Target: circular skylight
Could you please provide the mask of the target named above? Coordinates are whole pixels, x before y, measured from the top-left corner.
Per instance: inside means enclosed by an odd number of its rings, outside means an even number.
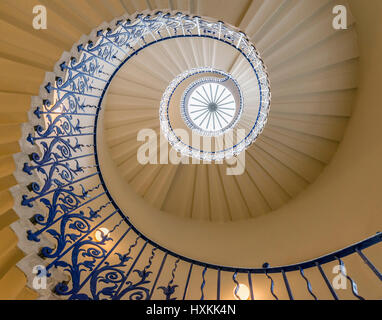
[[[267,121],[271,97],[268,79],[265,67],[259,58],[255,50],[249,50],[247,59],[253,71],[253,76],[250,81],[246,82],[244,87],[247,92],[247,99],[244,95],[238,81],[229,73],[210,67],[204,67],[187,70],[174,78],[164,92],[160,103],[159,116],[161,131],[172,147],[182,155],[206,161],[218,161],[231,158],[241,153],[253,143],[262,131]],[[203,141],[202,146],[198,135],[210,138]],[[198,134],[193,136],[187,133],[188,128]],[[249,97],[248,91],[251,91],[250,98]]]
[[[182,116],[187,126],[201,135],[206,136],[217,136],[222,134],[234,126],[241,115],[241,95],[237,85],[228,76],[224,78],[214,78],[200,79],[189,86],[182,97],[181,112]]]

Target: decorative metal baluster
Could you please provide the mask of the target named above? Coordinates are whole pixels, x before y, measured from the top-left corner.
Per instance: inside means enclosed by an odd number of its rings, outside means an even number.
[[[148,264],[145,266],[143,271],[146,272],[151,268],[152,264],[152,262],[155,256],[155,253],[157,250],[156,246],[155,248],[154,246],[151,252],[151,256],[149,258]]]
[[[199,17],[196,17],[197,29],[199,37],[200,35],[201,37],[201,32],[200,28]]]
[[[23,199],[21,203],[24,206],[33,207],[33,202],[52,193],[53,193],[56,191],[72,185],[79,182],[92,177],[100,173],[97,171],[94,173],[89,175],[73,181],[69,183],[65,184],[64,184],[58,188],[50,190],[51,191],[46,192],[35,197],[29,198],[25,195],[22,196],[22,200]]]
[[[148,300],[151,300],[152,296],[154,291],[159,278],[162,271],[164,265],[167,258],[168,253],[166,252],[163,258],[158,272],[152,288],[149,296]]]
[[[321,274],[328,288],[332,295],[335,300],[339,300],[339,299],[333,288],[330,283],[326,275],[321,266],[317,261],[316,263],[315,263]]]
[[[85,50],[84,44],[83,46],[82,44],[77,47],[78,51],[79,52],[83,52],[88,54],[88,55],[93,57],[97,59],[102,62],[104,62],[113,68],[113,69],[117,69],[118,66],[110,62],[109,60],[111,60],[110,58],[112,55],[111,51],[107,52],[107,54],[106,58],[102,58],[93,53],[92,51],[94,51],[99,45],[95,46],[97,47],[90,48],[90,50],[87,48]],[[88,44],[87,46],[88,47],[92,44]],[[66,92],[65,90],[61,90],[61,91]],[[94,96],[97,97],[99,96]],[[82,95],[84,95],[83,93]]]
[[[176,269],[180,260],[178,257],[177,260],[176,259],[174,267],[172,270],[171,274],[171,278],[167,286],[167,287],[162,286],[157,288],[163,290],[164,295],[165,293],[166,299],[167,300],[176,300],[176,298],[171,298],[171,297],[175,292],[175,291],[178,286],[179,285],[172,285],[174,281]]]
[[[234,292],[235,297],[239,300],[240,300],[242,299],[238,296],[237,292],[238,293],[240,285],[236,278],[237,278],[237,270],[233,275],[232,279],[233,281],[236,285]]]
[[[30,136],[28,141],[33,141],[33,143],[37,141],[44,141],[50,139],[63,138],[80,137],[93,136],[96,134],[93,132],[91,133],[80,133],[74,134],[76,133],[61,135],[57,134],[52,136],[31,137]],[[89,146],[90,148],[90,145]]]
[[[48,270],[58,261],[64,256],[72,249],[73,249],[77,242],[82,241],[85,237],[89,236],[92,232],[102,225],[102,224],[115,215],[118,211],[116,210],[113,212],[100,222],[96,225],[84,235],[75,242],[63,252],[55,259],[50,263],[49,264],[46,268]]]
[[[28,162],[24,163],[23,170],[25,172],[29,174],[30,175],[32,174],[32,170],[38,170],[41,168],[48,166],[56,165],[70,161],[76,160],[87,157],[96,155],[94,154],[96,153],[89,153],[91,154],[87,154],[74,157],[65,159],[59,161],[49,162],[41,164],[36,165],[34,166],[30,166]],[[29,156],[32,158],[32,155]]]
[[[145,299],[146,301],[149,297],[149,289],[145,285],[151,282],[147,279],[152,272],[147,271],[151,266],[156,250],[155,246],[152,250],[149,260],[148,264],[142,270],[138,269],[133,269],[136,263],[147,245],[147,240],[140,251],[140,252],[126,275],[127,276],[122,276],[121,285],[117,292],[113,297],[114,300],[121,300],[125,295],[129,294],[129,299],[132,300],[134,299],[139,300]],[[128,278],[131,271],[135,272],[138,276],[140,280],[131,281],[127,281]],[[126,284],[126,287],[122,287]]]
[[[207,268],[206,266],[203,270],[202,275],[201,293],[201,297],[200,300],[204,300],[204,289],[206,281],[205,278],[205,274],[207,270]]]
[[[290,300],[294,300],[292,292],[286,275],[284,269],[282,269],[282,273],[284,282],[287,290],[288,294]]]
[[[265,271],[265,274],[270,281],[271,281],[270,290],[271,293],[273,297],[277,300],[278,300],[278,298],[275,294],[274,291],[274,282],[272,278],[272,277],[269,276],[267,271]]]
[[[140,39],[140,37],[135,37],[134,35],[134,39],[129,39],[130,37],[129,33],[136,33],[136,34],[140,33],[142,34],[145,27],[142,23],[137,24],[133,26],[130,26],[130,20],[120,24],[120,26],[124,29],[125,33],[121,31],[119,35],[118,34],[118,43],[120,38],[124,41],[118,45],[121,46],[121,45],[125,46],[133,51],[130,55],[131,56],[135,54],[137,50],[140,50],[134,48]],[[122,37],[127,34],[127,37]]]
[[[103,39],[110,43],[118,50],[122,51],[122,53],[126,56],[128,56],[128,53],[124,50],[122,49],[120,45],[118,45],[111,40],[111,39],[115,38],[108,35],[109,36],[104,36],[103,33],[105,31],[101,30],[97,32],[97,35],[102,37],[102,39]],[[113,36],[115,35],[117,34],[113,34]]]
[[[88,132],[82,133],[82,129],[94,129],[94,125],[82,126],[80,124],[81,117],[77,118],[77,124],[71,123],[74,122],[73,116],[62,113],[58,114],[54,120],[51,119],[51,112],[46,116],[50,122],[47,125],[47,129],[44,131],[43,127],[39,126],[35,127],[34,135],[29,134],[27,140],[28,141],[33,144],[40,141],[44,141],[49,143],[51,141],[58,141],[62,142],[64,140],[61,138],[79,137],[84,136],[92,136],[96,133],[92,132]],[[39,142],[42,144],[44,142]]]
[[[102,186],[102,183],[100,183],[95,186],[91,188],[86,191],[85,192],[85,193],[88,198],[88,194],[98,189]]]
[[[141,19],[140,19],[143,24],[145,25],[147,32],[151,35],[154,40],[150,42],[156,42],[157,40],[153,33],[152,34],[152,30],[151,27],[147,24],[149,23],[146,23],[145,19],[147,16],[145,18]],[[146,41],[145,42],[144,40],[145,44],[147,44]]]
[[[342,260],[338,257],[336,256],[335,258],[337,259],[339,263],[340,269],[341,274],[347,278],[350,282],[351,283],[351,287],[353,295],[359,299],[360,300],[365,300],[362,296],[358,295],[358,291],[356,283],[353,281],[351,277],[347,275],[347,274],[344,270],[345,265],[344,264]]]
[[[81,70],[78,69],[79,67],[84,66],[84,62],[89,62],[89,60],[97,60],[94,58],[90,58],[92,59],[86,59],[78,64],[80,65],[78,66],[73,67],[75,68],[66,65],[66,62],[60,63],[60,67],[62,71],[67,70],[68,70],[68,77],[67,81],[72,81],[79,76],[86,76],[102,82],[107,84],[107,80],[99,77],[89,72],[85,72]],[[95,114],[84,113],[84,112],[79,113],[75,113],[65,112],[65,114],[71,114],[85,116],[95,116]],[[39,112],[39,114],[49,113],[50,114],[59,114],[59,112]],[[97,69],[101,66],[97,63],[93,64]],[[102,70],[98,69],[98,72],[102,74]],[[76,63],[75,59],[71,61]]]
[[[43,217],[42,216],[38,214],[34,215],[31,219],[32,223],[38,224],[40,225],[44,225],[44,227],[33,233],[32,233],[31,229],[27,231],[29,241],[30,240],[37,241],[38,243],[39,239],[37,237],[47,229],[48,229],[54,225],[63,218],[68,216],[85,205],[86,205],[100,197],[106,193],[104,192],[89,200],[89,201],[80,204],[80,205],[73,209],[66,212],[56,219],[50,222],[48,221],[45,223],[42,222]],[[101,209],[105,208],[105,206],[110,204],[112,202],[107,202],[107,203],[99,208],[99,209],[94,211],[94,216],[99,212],[98,210]]]
[[[264,263],[263,266],[264,270],[265,268],[265,273],[266,277],[270,280],[271,284],[270,285],[270,291],[273,297],[277,300],[279,300],[277,296],[275,295],[274,290],[274,282],[273,278],[268,275],[268,271],[267,269],[269,268],[269,264],[268,263]]]
[[[250,289],[251,300],[254,300],[253,283],[252,285],[252,275],[250,271],[248,271],[248,281]]]
[[[91,223],[97,221],[95,220],[101,217],[99,213],[106,205],[102,205],[98,210],[94,211],[91,208],[88,215],[86,215],[81,211],[78,213],[73,213],[69,215],[64,215],[56,229],[52,228],[47,230],[46,233],[50,234],[56,240],[55,248],[53,249],[49,247],[43,247],[40,252],[44,258],[54,258],[60,255],[67,245],[74,242],[83,235],[87,235],[91,227]],[[118,226],[123,222],[122,221],[116,226]]]
[[[185,287],[183,296],[182,300],[185,300],[186,295],[189,283],[192,270],[193,266],[193,263],[191,263],[190,266],[187,278]]]
[[[79,286],[77,292],[76,292],[68,299],[71,300],[77,297],[78,293],[92,276],[92,274],[96,272],[104,262],[110,255],[118,245],[125,237],[129,232],[131,229],[131,227],[129,227],[123,234],[115,244],[107,253],[94,269],[93,269],[85,279]],[[109,234],[113,232],[115,229],[115,226],[109,233]],[[106,238],[108,236],[106,235],[102,236]],[[116,225],[117,226],[121,225],[120,224]]]
[[[122,47],[126,47],[127,50],[133,50],[133,49],[130,45],[128,39],[129,41],[128,31],[128,27],[125,22],[120,21],[119,24],[117,21],[117,23],[121,28],[118,33],[112,34],[107,34],[107,38],[105,35],[105,39],[106,39],[113,44],[122,51],[127,57],[129,54],[129,52],[122,49]]]
[[[364,254],[362,251],[356,248],[357,249],[355,249],[358,254],[369,268],[374,272],[381,282],[382,280],[382,275],[378,270]]]
[[[142,253],[146,247],[147,243],[147,241],[146,240],[139,252],[134,261],[130,267],[123,280],[118,288],[112,297],[113,300],[119,300],[122,295],[120,295],[120,292],[123,286],[126,282],[135,265],[139,259]],[[140,240],[140,235],[138,235],[135,240],[135,242],[131,245],[130,246],[126,255],[128,256],[130,255],[133,248],[137,246],[138,242],[139,238]]]
[[[220,289],[221,283],[221,270],[219,267],[217,274],[217,300],[220,300],[220,293],[221,287]]]
[[[102,235],[102,241],[95,240],[94,237],[89,236],[82,240],[76,242],[71,253],[70,259],[66,260],[59,260],[54,263],[54,267],[62,269],[70,274],[72,287],[71,290],[66,281],[57,284],[54,289],[55,294],[69,296],[75,298],[81,287],[81,274],[85,271],[90,273],[94,270],[96,260],[100,261],[98,267],[115,248],[117,244],[115,244],[109,252],[104,247],[106,243],[113,239],[107,235]],[[112,233],[120,224],[119,222],[110,233]]]
[[[306,277],[304,273],[304,271],[300,266],[299,269],[301,275],[306,282],[308,292],[309,292],[312,297],[316,300],[318,300],[316,296],[313,294],[311,285],[309,281]]]
[[[123,279],[123,275],[124,273],[122,268],[126,266],[126,264],[131,258],[126,254],[115,252],[114,255],[118,257],[117,262],[109,262],[104,263],[102,267],[94,272],[91,273],[91,277],[89,281],[89,287],[93,300],[101,300],[103,296],[110,298],[113,294],[118,285]],[[142,291],[145,292],[143,288],[136,286],[136,292],[133,294],[142,296],[143,295]],[[86,299],[91,299],[85,293],[80,294]],[[102,284],[100,288],[98,288],[98,284]]]

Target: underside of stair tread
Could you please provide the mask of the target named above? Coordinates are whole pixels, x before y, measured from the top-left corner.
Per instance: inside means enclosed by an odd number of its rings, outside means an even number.
[[[211,66],[226,70],[236,77],[245,93],[245,100],[248,105],[257,103],[253,93],[254,83],[250,80],[253,73],[240,55],[218,42],[194,38],[166,41],[156,44],[131,60],[129,64],[118,73],[110,89],[105,116],[106,136],[112,155],[126,180],[147,202],[159,209],[172,214],[198,219],[216,221],[227,221],[251,218],[273,211],[292,199],[314,182],[335,152],[343,136],[348,120],[351,115],[354,92],[357,86],[356,77],[358,51],[355,40],[353,20],[348,21],[349,29],[338,34],[325,25],[331,16],[330,9],[333,1],[293,1],[271,0],[267,1],[242,1],[237,5],[245,10],[235,21],[248,36],[263,55],[269,71],[272,96],[271,112],[265,130],[254,145],[246,153],[244,174],[234,177],[226,176],[226,166],[217,164],[201,165],[178,165],[170,164],[140,165],[135,154],[140,145],[135,138],[140,129],[149,128],[159,134],[158,110],[162,94],[172,79],[183,71],[196,67]],[[249,112],[238,122],[238,127],[249,131],[258,114]],[[195,0],[193,8],[204,15],[212,9],[210,1],[203,3]]]
[[[62,51],[67,50],[84,34],[89,34],[93,27],[127,13],[134,17],[139,11],[168,9],[188,12],[193,15],[216,18],[243,30],[261,54],[268,69],[271,86],[272,101],[268,123],[256,143],[245,154],[245,169],[242,175],[232,177],[225,174],[226,166],[219,164],[198,165],[174,164],[141,165],[137,160],[137,151],[143,142],[136,139],[140,129],[149,129],[159,135],[161,129],[158,117],[159,106],[164,90],[177,75],[192,68],[210,66],[231,73],[238,81],[243,90],[246,103],[251,106],[255,105],[253,73],[241,55],[224,43],[196,37],[173,39],[153,44],[135,56],[115,75],[107,94],[104,119],[105,140],[112,159],[126,182],[146,201],[156,208],[180,216],[213,221],[230,221],[260,216],[280,207],[313,183],[331,159],[343,137],[350,116],[357,86],[358,51],[356,43],[354,19],[349,15],[347,30],[336,32],[331,26],[333,0],[296,1],[292,0],[188,1],[151,0],[147,1],[96,0],[92,1],[41,1],[48,9],[53,21],[45,32],[33,32],[28,28],[32,1],[5,1],[0,4],[2,32],[17,33],[22,42],[6,38],[0,52],[0,65],[5,71],[11,68],[16,72],[1,83],[1,95],[8,101],[23,100],[39,88],[45,70],[57,60]],[[248,111],[237,125],[248,132],[257,116],[256,112]],[[18,148],[11,136],[3,141],[0,151],[7,155]],[[20,123],[19,118],[9,116],[1,125]],[[16,74],[25,74],[23,83],[18,82]],[[63,27],[65,31],[59,39],[58,33]],[[38,52],[37,47],[45,47],[43,52]],[[13,16],[4,12],[15,12]],[[159,153],[155,158],[160,162]],[[158,149],[161,142],[158,137]]]

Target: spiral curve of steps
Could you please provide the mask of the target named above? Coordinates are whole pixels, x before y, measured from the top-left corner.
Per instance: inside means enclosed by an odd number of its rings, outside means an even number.
[[[348,31],[337,35],[327,22],[331,17],[331,1],[292,2],[266,1],[261,4],[253,2],[238,26],[258,48],[267,67],[271,84],[272,104],[268,123],[256,142],[246,153],[244,174],[229,176],[225,174],[225,165],[204,165],[140,164],[136,156],[142,142],[137,140],[138,131],[145,127],[154,130],[159,138],[161,132],[157,112],[159,103],[168,84],[181,72],[193,68],[211,66],[230,73],[243,84],[250,82],[251,70],[240,58],[227,47],[208,39],[189,38],[181,40],[165,41],[147,48],[123,67],[116,76],[108,92],[105,115],[105,134],[111,155],[121,175],[141,197],[156,208],[175,215],[210,221],[231,221],[256,217],[277,209],[301,192],[318,177],[335,152],[346,128],[347,119],[351,116],[352,102],[357,84],[356,78],[358,53],[352,19]],[[249,106],[252,92],[248,91],[245,104]],[[158,139],[158,154],[156,159],[160,160],[160,147],[163,140]],[[248,116],[242,116],[242,123],[252,123]],[[326,24],[328,28],[321,28],[319,24]]]
[[[259,217],[281,207],[313,183],[334,155],[341,140],[352,112],[352,104],[357,86],[358,51],[355,36],[355,21],[350,17],[347,31],[337,33],[331,26],[333,1],[297,1],[289,0],[243,1],[224,1],[224,5],[218,5],[213,1],[135,1],[99,0],[82,2],[70,1],[61,2],[41,0],[56,21],[46,32],[36,33],[26,26],[33,1],[16,2],[6,0],[1,3],[0,21],[5,39],[1,47],[0,62],[5,70],[16,70],[6,79],[1,80],[1,98],[12,106],[12,116],[7,110],[2,125],[3,134],[0,149],[5,163],[14,159],[23,166],[32,152],[42,155],[42,150],[25,142],[29,134],[36,138],[36,126],[46,127],[46,122],[36,119],[36,106],[43,103],[42,99],[52,96],[46,93],[46,82],[55,82],[62,71],[57,62],[53,73],[47,74],[43,83],[44,72],[52,70],[56,61],[70,61],[71,57],[78,55],[78,45],[86,43],[90,38],[96,43],[99,29],[115,28],[117,17],[136,19],[137,13],[146,14],[165,9],[182,12],[223,21],[243,31],[261,54],[268,70],[272,93],[272,103],[268,123],[256,142],[246,152],[246,172],[239,176],[225,176],[225,165],[139,165],[135,156],[140,145],[136,142],[137,132],[142,128],[153,128],[159,135],[158,104],[168,83],[180,72],[195,66],[219,65],[212,54],[217,47],[205,45],[207,41],[190,41],[184,44],[165,42],[155,51],[145,50],[116,74],[107,93],[104,118],[105,136],[110,153],[121,175],[142,199],[154,207],[172,215],[199,220],[226,222]],[[55,247],[54,233],[41,235],[41,242],[31,245],[25,238],[25,229],[37,231],[35,225],[31,225],[31,212],[20,206],[22,196],[33,191],[30,181],[43,181],[43,175],[38,174],[29,179],[18,173],[24,169],[18,165],[11,168],[4,166],[1,179],[2,195],[7,205],[2,223],[6,226],[20,218],[12,227],[21,240],[10,234],[11,249],[4,257],[11,269],[0,270],[0,276],[23,277],[14,265],[24,255],[28,255],[17,265],[26,272],[35,264],[44,263],[36,254],[43,247]],[[246,70],[235,55],[218,66],[245,82]],[[39,292],[43,298],[59,298],[52,291],[59,283],[64,284],[71,280],[65,273],[53,272],[54,281],[46,292]],[[15,287],[14,298],[32,298],[35,294],[22,285]],[[165,266],[166,278],[161,280],[165,284],[178,265],[177,259],[171,259],[171,265]],[[40,97],[32,100],[32,106],[27,119],[26,114],[29,95],[36,95],[41,82]],[[117,215],[110,220],[109,229],[118,231],[121,221]],[[96,164],[80,161],[78,170],[83,169],[96,170]],[[84,149],[91,152],[94,142],[90,138],[81,142]],[[128,250],[129,254],[142,239],[132,237]],[[88,186],[93,186],[85,193],[97,191],[99,183],[91,181]],[[40,204],[32,209],[34,215],[47,210]],[[154,251],[142,254],[144,259],[151,261]],[[6,38],[6,31],[17,34],[18,38]],[[28,121],[21,134],[15,128]],[[109,203],[98,202],[99,208],[104,209]],[[177,272],[188,273],[181,264]],[[219,58],[224,56],[224,48],[219,48]],[[18,74],[23,74],[24,82],[19,81]],[[87,124],[80,123],[85,134]],[[42,53],[37,46],[42,46],[46,49]],[[73,51],[60,54],[71,47]],[[158,51],[165,58],[157,58]],[[159,268],[159,262],[154,262],[154,267]],[[16,185],[11,192],[6,189]],[[134,250],[135,258],[140,252]],[[19,203],[13,203],[13,196]]]

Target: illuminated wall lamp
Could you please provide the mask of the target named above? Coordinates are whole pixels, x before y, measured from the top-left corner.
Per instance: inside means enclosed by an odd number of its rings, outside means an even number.
[[[248,300],[250,295],[250,293],[249,289],[246,285],[242,284],[239,284],[237,293],[235,295],[236,286],[233,290],[233,293],[236,300]]]
[[[100,228],[95,231],[94,237],[97,242],[102,242],[105,237],[109,234],[109,230],[106,228]]]

